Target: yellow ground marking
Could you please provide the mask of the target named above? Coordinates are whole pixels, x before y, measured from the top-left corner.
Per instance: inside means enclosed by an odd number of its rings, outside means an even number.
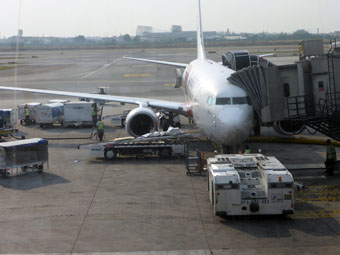
[[[296,210],[293,215],[288,216],[293,219],[314,219],[329,218],[333,218],[338,215],[340,215],[340,210],[304,210],[300,211]]]
[[[296,193],[296,202],[299,203],[321,202],[335,202],[340,201],[340,186],[336,186],[333,185],[329,186],[311,186],[304,190],[301,190]]]
[[[175,87],[175,84],[173,83],[165,83],[164,86],[169,87]]]
[[[132,78],[147,77],[152,77],[152,74],[144,73],[139,73],[141,74],[136,73],[134,74],[124,74],[123,77],[126,78]]]

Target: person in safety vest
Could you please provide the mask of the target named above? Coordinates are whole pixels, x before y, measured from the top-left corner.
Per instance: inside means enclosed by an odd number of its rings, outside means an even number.
[[[92,117],[93,127],[95,127],[97,122],[97,106],[95,102],[93,105],[92,103],[91,109],[91,113]]]
[[[334,171],[335,163],[337,159],[336,151],[334,145],[331,144],[331,140],[329,138],[327,141],[327,147],[326,160],[325,164],[326,168],[326,173],[329,175],[334,175]]]
[[[104,125],[103,121],[99,118],[99,119],[96,125],[97,127],[97,134],[99,138],[100,142],[101,141],[103,140],[104,132]]]
[[[30,111],[27,105],[26,104],[24,109],[25,111],[25,121],[26,125],[29,125],[30,117]]]
[[[251,154],[251,151],[248,145],[246,145],[245,148],[244,154]]]

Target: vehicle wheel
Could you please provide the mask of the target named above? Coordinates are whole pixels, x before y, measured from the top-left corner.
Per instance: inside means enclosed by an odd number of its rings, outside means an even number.
[[[43,164],[39,165],[38,164],[37,171],[38,173],[42,173],[43,171],[43,167],[44,169]]]
[[[27,166],[22,166],[21,168],[22,172],[26,172],[28,168]]]
[[[111,150],[106,150],[104,153],[105,160],[106,159],[111,160],[115,158],[116,156],[116,155],[115,151]]]
[[[169,157],[171,153],[169,149],[164,149],[160,151],[160,156],[164,158],[165,158]]]

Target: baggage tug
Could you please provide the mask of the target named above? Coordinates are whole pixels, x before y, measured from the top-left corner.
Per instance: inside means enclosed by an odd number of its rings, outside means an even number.
[[[294,210],[294,182],[292,174],[286,169],[284,165],[274,157],[268,157],[261,154],[246,154],[242,155],[234,154],[218,155],[207,160],[208,172],[208,181],[209,199],[214,208],[215,215],[268,215],[293,214]]]

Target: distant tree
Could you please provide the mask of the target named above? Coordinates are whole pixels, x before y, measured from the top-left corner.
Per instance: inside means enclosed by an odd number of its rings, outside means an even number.
[[[134,42],[137,43],[141,42],[141,37],[139,36],[135,36],[133,39]]]
[[[123,41],[126,42],[131,42],[132,39],[131,38],[129,34],[125,34],[123,37]]]
[[[81,35],[80,35],[74,38],[74,40],[75,42],[80,43],[84,43],[86,40],[85,36]]]

